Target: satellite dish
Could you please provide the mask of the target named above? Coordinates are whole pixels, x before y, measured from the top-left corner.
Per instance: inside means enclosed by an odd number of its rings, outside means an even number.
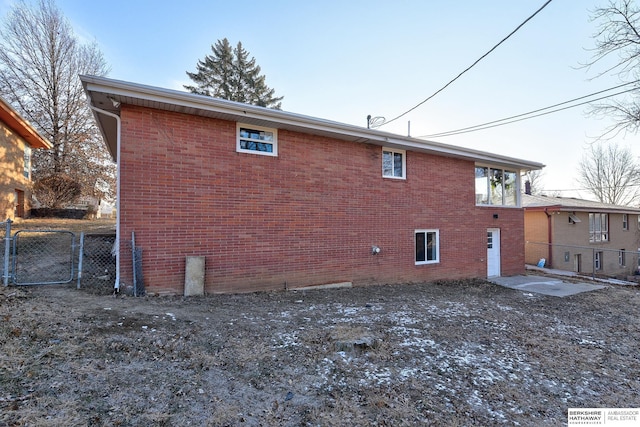
[[[368,121],[368,128],[376,128],[382,126],[385,122],[386,121],[385,117],[380,116],[374,117],[369,116],[367,117]]]

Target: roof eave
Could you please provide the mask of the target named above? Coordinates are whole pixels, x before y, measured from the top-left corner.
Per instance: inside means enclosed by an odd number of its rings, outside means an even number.
[[[608,213],[633,214],[640,215],[640,209],[623,207],[617,207],[587,206],[572,206],[550,205],[544,206],[523,206],[525,211],[540,211],[563,212],[572,212],[595,213]]]
[[[52,148],[52,144],[38,133],[36,129],[25,119],[20,116],[6,101],[0,97],[0,121],[2,121],[21,137],[30,147],[38,149],[48,149]]]
[[[98,102],[91,96],[98,93],[110,100],[94,107],[118,114],[119,108],[118,103],[130,103],[134,101],[156,105],[170,111],[178,109],[202,115],[214,113],[233,121],[259,123],[267,127],[286,128],[303,132],[329,136],[340,139],[423,152],[458,158],[522,170],[536,170],[544,168],[544,164],[435,142],[418,139],[313,117],[199,95],[173,90],[148,86],[93,76],[79,76],[91,103]],[[107,136],[109,123],[98,113],[94,111],[103,135]],[[106,141],[111,149],[115,146],[114,141]]]

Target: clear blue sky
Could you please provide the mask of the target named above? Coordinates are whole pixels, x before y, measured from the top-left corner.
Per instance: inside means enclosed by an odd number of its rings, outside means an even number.
[[[182,1],[113,0],[106,2],[79,0],[57,0],[58,5],[82,40],[96,41],[111,67],[110,78],[174,89],[190,83],[185,72],[194,70],[197,61],[210,53],[211,45],[226,36],[233,46],[240,40],[261,67],[268,85],[283,97],[283,110],[366,127],[366,115],[394,118],[431,95],[482,55],[540,7],[545,0],[436,1],[432,0],[360,0]],[[467,127],[544,107],[617,85],[614,77],[594,79],[598,71],[578,68],[589,59],[596,29],[589,12],[605,0],[555,0],[499,48],[432,100],[381,130],[407,135],[409,120],[412,137]],[[545,163],[544,188],[549,191],[580,188],[575,180],[577,165],[587,145],[609,124],[586,116],[584,106],[562,112],[488,130],[432,140]],[[0,17],[5,17],[13,1],[0,0]],[[636,135],[615,139],[624,145],[636,143]],[[585,191],[560,193],[591,199]]]

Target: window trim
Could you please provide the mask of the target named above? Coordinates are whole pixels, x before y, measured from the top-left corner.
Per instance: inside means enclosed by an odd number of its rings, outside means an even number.
[[[27,146],[26,145],[24,149],[23,160],[24,168],[23,175],[26,179],[31,180],[31,170],[32,156],[32,152],[31,147]]]
[[[610,241],[609,226],[609,222],[610,218],[608,213],[596,212],[589,212],[589,243],[605,243]],[[603,223],[603,216],[606,216],[606,219]],[[595,227],[597,222],[598,226]]]
[[[597,271],[601,271],[603,266],[602,267],[602,262],[603,252],[601,251],[598,251],[594,252],[594,269]]]
[[[522,202],[520,193],[521,181],[521,170],[507,168],[493,164],[481,163],[474,163],[474,177],[475,181],[474,185],[475,201],[475,206],[485,206],[504,208],[522,208]],[[492,203],[491,175],[491,171],[500,171],[502,177],[500,193],[501,203],[497,204]],[[477,193],[478,178],[476,174],[478,169],[487,169],[487,176],[482,178],[485,182],[483,193]],[[514,187],[513,192],[508,189],[504,177],[508,174],[513,174],[515,179],[513,183]],[[515,204],[508,204],[510,192],[515,198]],[[487,201],[483,202],[481,197],[486,195]]]
[[[415,265],[421,265],[436,264],[440,263],[440,246],[439,229],[415,229],[414,232],[414,259]],[[425,236],[425,261],[417,261],[417,235],[424,232]],[[431,260],[427,259],[427,249],[426,245],[427,240],[426,235],[431,233],[435,234],[434,235],[435,239],[434,247],[435,245],[435,258]]]
[[[406,180],[407,173],[406,168],[406,150],[397,149],[393,148],[386,147],[382,147],[382,156],[381,160],[382,160],[381,168],[383,178],[395,179],[400,180]],[[384,156],[385,152],[396,153],[402,155],[402,176],[389,175],[385,175],[384,166]]]
[[[277,129],[237,122],[236,131],[236,152],[254,154],[274,157],[278,157],[278,138]],[[270,144],[272,147],[272,152],[252,150],[243,148],[241,146],[241,140],[247,140],[261,142],[251,138],[241,138],[240,133],[241,129],[258,130],[256,131],[271,132],[273,135],[273,141],[261,141],[264,143]]]

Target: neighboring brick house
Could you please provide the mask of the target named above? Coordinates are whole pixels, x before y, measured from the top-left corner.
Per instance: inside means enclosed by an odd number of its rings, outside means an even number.
[[[624,278],[638,271],[638,251],[640,251],[640,209],[572,198],[539,196],[523,194],[522,198],[525,211],[525,258],[527,264],[536,264],[544,257],[546,267],[576,272]]]
[[[30,189],[31,177],[31,149],[51,149],[51,143],[45,139],[0,96],[0,221],[8,219],[14,219],[28,216],[31,208],[31,193]]]
[[[92,76],[80,76],[100,128],[119,169],[117,231],[120,241],[116,285],[132,283],[130,235],[135,232],[136,245],[143,249],[143,270],[146,290],[153,293],[182,293],[185,273],[185,256],[206,257],[205,291],[209,293],[261,291],[344,282],[356,285],[414,282],[520,274],[524,272],[524,221],[519,192],[521,171],[540,169],[543,164],[240,103]]]

